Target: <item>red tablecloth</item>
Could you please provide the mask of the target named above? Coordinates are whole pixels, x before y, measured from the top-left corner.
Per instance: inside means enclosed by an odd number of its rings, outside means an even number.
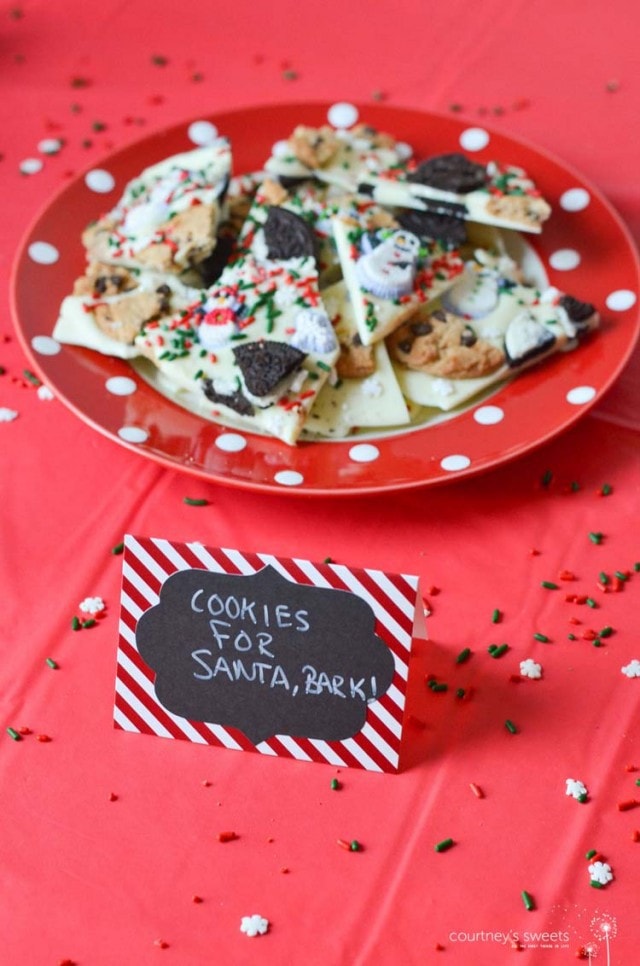
[[[5,306],[0,328],[0,406],[19,415],[0,424],[2,461],[0,705],[1,713],[0,960],[10,966],[70,962],[95,966],[227,963],[423,964],[427,962],[556,964],[587,958],[624,965],[637,962],[640,809],[620,810],[620,803],[640,801],[639,681],[620,672],[640,655],[636,618],[640,591],[638,354],[597,409],[557,440],[486,476],[437,488],[350,499],[304,499],[225,488],[163,468],[99,435],[54,399],[41,399],[23,371],[27,366]],[[18,243],[34,215],[69,178],[135,139],[174,123],[229,108],[297,100],[374,101],[459,115],[533,142],[564,159],[603,190],[637,238],[640,228],[636,126],[640,108],[635,41],[640,23],[634,3],[430,4],[408,1],[317,5],[279,0],[265,8],[245,1],[188,8],[166,4],[25,0],[0,5],[3,87],[0,146],[4,190],[0,264],[5,290]],[[430,607],[430,643],[417,649],[411,664],[412,717],[405,727],[404,769],[397,776],[342,770],[339,791],[331,788],[336,769],[115,731],[112,720],[121,559],[110,552],[126,532],[418,574]],[[69,620],[86,596],[102,596],[108,609],[96,627],[74,634]],[[611,867],[615,878],[601,891],[591,887],[586,853],[594,848]],[[271,921],[268,934],[251,939],[239,932],[241,917],[256,913]],[[528,656],[544,666],[541,680],[511,680]],[[566,779],[582,780],[589,792],[584,804],[566,794]],[[509,643],[506,656],[493,661],[486,649],[494,641]],[[424,686],[429,673],[451,685],[441,694]],[[63,139],[59,154],[42,154],[44,138]],[[340,849],[337,839],[360,840],[362,852]],[[454,660],[465,645],[475,653],[466,665]],[[596,648],[590,638],[606,626],[613,630]],[[433,845],[450,836],[455,847],[438,854]],[[20,173],[34,157],[44,164],[35,174]],[[591,598],[596,607],[565,600],[567,594]],[[184,496],[208,500],[203,508],[185,505]],[[4,728],[32,730],[15,742]],[[452,697],[459,685],[471,690],[467,701]],[[224,830],[235,830],[237,841],[219,843]],[[535,909],[525,909],[522,890],[533,896]],[[600,574],[626,577],[604,586]]]

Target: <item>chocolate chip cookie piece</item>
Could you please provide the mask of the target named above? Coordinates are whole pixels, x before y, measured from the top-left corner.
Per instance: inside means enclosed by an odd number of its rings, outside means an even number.
[[[451,153],[432,157],[419,164],[415,171],[408,176],[410,181],[432,187],[440,190],[463,194],[482,188],[486,185],[488,179],[486,170],[484,166],[471,161],[464,155],[460,153]]]
[[[259,397],[267,396],[273,391],[280,381],[299,369],[306,353],[285,343],[269,340],[264,340],[236,346],[233,350],[235,360],[242,373],[247,390],[254,396]]]
[[[364,346],[357,333],[351,341],[340,345],[340,355],[336,363],[337,374],[341,379],[352,378],[364,378],[372,375],[375,370],[375,364],[373,346]]]
[[[314,234],[311,228],[304,219],[289,210],[275,206],[271,206],[263,229],[268,251],[268,258],[275,260],[284,260],[296,257],[316,257],[316,246]]]
[[[500,367],[505,361],[504,353],[489,342],[479,337],[471,325],[458,316],[438,310],[426,318],[406,322],[389,337],[387,342],[391,356],[410,369],[423,372],[433,376],[455,379],[486,377]]]

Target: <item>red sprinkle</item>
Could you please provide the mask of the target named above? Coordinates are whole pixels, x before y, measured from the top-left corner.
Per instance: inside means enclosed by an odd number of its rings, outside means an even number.
[[[44,734],[39,734],[37,735],[36,736],[36,740],[40,742],[45,743],[49,742],[52,740],[48,735]]]
[[[118,795],[113,792],[111,792],[109,796],[109,801],[114,802],[118,800]]]
[[[634,772],[638,770],[636,765],[631,764],[627,764],[625,767],[625,771],[628,772]]]
[[[633,799],[632,799],[621,802],[618,803],[617,807],[619,811],[627,811],[636,807],[640,805],[640,801]]]
[[[218,833],[218,841],[224,843],[236,840],[240,837],[233,831],[226,831]]]
[[[572,581],[576,579],[575,575],[572,571],[566,570],[561,570],[558,575],[559,579],[566,581]]]
[[[632,841],[636,842],[640,842],[640,829],[636,829],[632,831],[631,837]]]
[[[515,673],[510,675],[509,680],[512,683],[519,683],[522,681],[522,677],[519,674]]]
[[[197,895],[193,895],[192,898],[192,902],[195,904],[199,904],[203,902],[203,900],[201,896]]]
[[[469,787],[477,798],[481,799],[485,798],[483,790],[479,786],[474,783],[470,783]]]
[[[598,635],[596,631],[592,629],[585,629],[582,633],[582,639],[587,640],[595,640]]]
[[[169,948],[169,943],[161,939],[157,939],[155,940],[154,941],[154,945],[158,947],[158,948],[165,949]]]
[[[32,729],[29,728],[25,726],[24,726],[20,728],[19,727],[18,731],[20,735],[25,736],[32,734]]]
[[[569,623],[575,625],[579,625],[582,623],[580,619],[574,616],[573,615],[570,619],[569,617]]]

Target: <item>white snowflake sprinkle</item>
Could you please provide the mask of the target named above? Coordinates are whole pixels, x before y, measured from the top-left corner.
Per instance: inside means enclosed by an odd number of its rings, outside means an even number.
[[[97,614],[104,610],[106,605],[100,597],[87,597],[79,604],[79,608],[83,613],[92,614]]]
[[[570,778],[566,780],[566,795],[571,796],[578,800],[587,795],[587,788],[581,781]]]
[[[240,931],[250,937],[254,937],[260,935],[264,935],[268,930],[270,924],[269,920],[257,914],[249,916],[244,916],[241,920]]]
[[[599,861],[589,865],[588,869],[591,880],[604,885],[613,880],[613,874],[610,864]]]
[[[621,668],[621,672],[629,678],[640,677],[640,659],[633,659],[629,664]]]
[[[19,413],[18,412],[5,407],[0,407],[0,422],[9,422],[14,420],[18,417]]]
[[[42,384],[42,385],[38,387],[37,392],[38,398],[43,401],[49,401],[55,399],[54,395],[47,385]]]
[[[527,677],[533,679],[539,679],[542,675],[542,666],[532,659],[527,659],[520,662],[520,676]]]

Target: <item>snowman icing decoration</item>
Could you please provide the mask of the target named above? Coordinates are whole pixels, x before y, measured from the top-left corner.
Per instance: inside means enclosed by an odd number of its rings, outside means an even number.
[[[413,233],[397,230],[379,240],[377,236],[364,235],[362,239],[363,252],[356,264],[356,271],[359,284],[365,290],[381,298],[392,299],[408,294],[413,291],[421,240]]]

